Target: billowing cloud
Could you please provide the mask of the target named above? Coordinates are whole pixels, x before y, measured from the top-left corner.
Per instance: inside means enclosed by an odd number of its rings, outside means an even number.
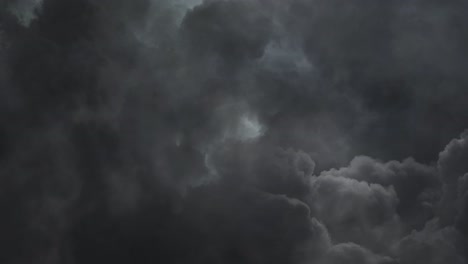
[[[468,58],[465,15],[468,5],[459,1],[416,0],[412,1],[240,0],[67,0],[8,0],[0,2],[0,208],[0,263],[24,263],[278,263],[369,264],[466,263],[468,204],[468,135],[462,131],[468,127],[466,62]]]
[[[457,230],[451,227],[439,228],[437,221],[430,221],[422,231],[418,232],[415,231],[403,239],[398,246],[401,264],[410,263],[461,263],[466,263],[462,256],[463,250],[462,237]]]
[[[434,215],[434,211],[441,196],[441,182],[437,173],[437,170],[433,167],[418,163],[410,158],[400,162],[395,161],[383,162],[364,156],[358,156],[351,161],[348,167],[344,167],[339,169],[333,169],[320,173],[323,175],[330,175],[343,177],[367,182],[373,184],[379,184],[386,187],[393,187],[398,198],[398,204],[396,207],[396,211],[400,217],[404,219],[405,224],[410,224],[405,228],[422,228],[427,220],[431,219]]]
[[[385,188],[377,184],[371,184],[341,177],[337,177],[325,175],[312,180],[311,192],[306,201],[310,205],[312,213],[325,224],[335,242],[340,243],[352,242],[364,245],[369,248],[379,251],[386,250],[386,247],[398,238],[400,232],[399,219],[396,213],[396,207],[398,200],[393,187]]]

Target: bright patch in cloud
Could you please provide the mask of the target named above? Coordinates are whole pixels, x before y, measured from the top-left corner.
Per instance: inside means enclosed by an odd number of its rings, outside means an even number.
[[[239,118],[239,119],[235,133],[235,137],[243,141],[255,139],[261,136],[264,132],[264,127],[263,127],[255,116],[244,115]]]

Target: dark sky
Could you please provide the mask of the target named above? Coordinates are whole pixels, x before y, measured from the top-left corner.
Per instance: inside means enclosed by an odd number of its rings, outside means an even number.
[[[0,264],[156,264],[466,264],[468,259],[468,129],[468,1],[462,0],[71,0],[0,0]]]

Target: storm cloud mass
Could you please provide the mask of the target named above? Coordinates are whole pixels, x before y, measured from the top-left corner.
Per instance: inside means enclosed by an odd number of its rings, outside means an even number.
[[[468,93],[468,3],[458,0],[116,0],[1,0],[0,9],[0,264],[69,264],[120,263],[261,264],[466,264],[468,259]]]

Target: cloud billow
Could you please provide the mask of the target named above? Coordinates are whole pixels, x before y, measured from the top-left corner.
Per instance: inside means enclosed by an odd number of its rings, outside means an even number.
[[[398,1],[252,0],[102,1],[80,0],[8,0],[0,3],[0,139],[0,231],[0,263],[222,263],[417,264],[466,263],[468,227],[468,137],[466,132],[468,116],[465,66],[468,57],[465,13],[468,7],[463,1],[446,2],[434,0]]]

